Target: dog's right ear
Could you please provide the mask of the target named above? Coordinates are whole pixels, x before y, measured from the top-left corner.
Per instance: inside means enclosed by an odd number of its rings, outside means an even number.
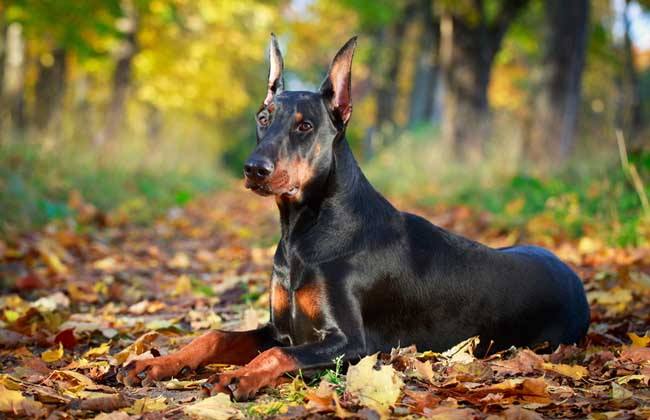
[[[283,59],[275,34],[271,33],[271,40],[269,48],[269,56],[270,66],[268,88],[266,97],[264,101],[264,105],[267,106],[272,100],[275,95],[282,92],[284,88],[283,71]]]

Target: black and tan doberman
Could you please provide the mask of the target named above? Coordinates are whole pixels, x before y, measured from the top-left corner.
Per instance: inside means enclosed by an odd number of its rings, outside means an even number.
[[[351,114],[351,65],[357,38],[349,40],[336,55],[319,92],[289,91],[283,90],[283,60],[274,36],[270,48],[270,75],[267,95],[256,117],[257,145],[244,168],[246,187],[261,195],[274,195],[279,210],[282,236],[276,250],[270,288],[270,324],[248,332],[210,331],[174,353],[149,360],[136,361],[121,372],[121,379],[128,385],[147,383],[176,375],[184,368],[195,369],[208,363],[231,363],[244,367],[212,377],[207,386],[210,392],[228,392],[238,400],[251,399],[260,388],[271,385],[286,372],[329,366],[339,355],[352,359],[394,347],[414,344],[421,350],[442,351],[476,334],[495,351],[512,346],[533,346],[545,342],[552,346],[580,341],[588,330],[589,310],[582,283],[573,271],[549,251],[531,245],[494,249],[446,231],[420,217],[397,210],[371,186],[360,169],[344,136]]]

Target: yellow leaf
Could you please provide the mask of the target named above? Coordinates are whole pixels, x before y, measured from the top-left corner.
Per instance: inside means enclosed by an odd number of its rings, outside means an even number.
[[[615,382],[612,382],[612,391],[611,396],[612,394],[612,399],[617,400],[622,400],[630,398],[634,395],[633,393]]]
[[[123,410],[129,414],[140,414],[149,412],[160,411],[167,409],[166,398],[162,396],[153,399],[147,397],[140,399],[136,400],[134,404],[130,407]]]
[[[207,379],[203,379],[191,381],[180,381],[177,379],[173,378],[165,383],[165,388],[172,390],[179,390],[196,389],[200,387],[204,383],[208,380]]]
[[[473,354],[480,341],[478,336],[474,336],[456,345],[450,349],[441,354],[450,360],[448,362],[457,363],[461,363],[465,364],[473,362],[475,358]]]
[[[628,333],[628,336],[632,342],[631,347],[647,347],[650,342],[650,334],[649,336],[647,331],[644,336],[639,336],[635,333]]]
[[[54,362],[59,360],[63,357],[64,353],[64,350],[61,342],[59,345],[57,349],[51,349],[46,351],[42,353],[41,358],[46,362]]]
[[[114,356],[115,360],[118,365],[121,365],[125,362],[131,357],[139,355],[146,352],[150,349],[152,344],[160,335],[160,334],[154,331],[151,331],[139,337],[136,341]]]
[[[4,311],[4,315],[7,321],[7,322],[12,323],[16,321],[20,316],[21,315],[17,312],[9,309],[5,309]]]
[[[579,380],[588,375],[588,371],[585,367],[578,365],[555,364],[551,363],[543,363],[543,368],[560,374],[569,377],[573,378],[575,380]]]
[[[176,281],[174,289],[172,293],[175,296],[179,296],[191,293],[192,289],[191,280],[188,275],[181,275]]]
[[[352,366],[348,369],[346,385],[346,391],[358,398],[362,404],[378,411],[378,412],[386,414],[390,406],[396,402],[400,394],[403,383],[397,372],[389,365],[383,365],[378,369],[374,368],[377,362],[377,354],[365,357],[356,365]]]
[[[244,418],[243,414],[235,406],[230,400],[229,396],[223,393],[215,395],[185,407],[184,410],[186,414],[201,419],[218,420],[239,419]]]
[[[71,370],[56,370],[51,373],[50,378],[54,380],[58,380],[66,382],[70,387],[74,387],[79,389],[83,389],[84,387],[95,386],[94,382],[88,377],[78,372]]]
[[[43,415],[44,410],[41,403],[30,398],[25,398],[20,391],[11,390],[6,388],[2,385],[0,385],[0,412],[20,416],[25,416],[31,418],[37,418]]]
[[[110,349],[110,342],[105,342],[100,345],[100,346],[90,349],[84,353],[83,357],[86,358],[90,358],[107,354]]]

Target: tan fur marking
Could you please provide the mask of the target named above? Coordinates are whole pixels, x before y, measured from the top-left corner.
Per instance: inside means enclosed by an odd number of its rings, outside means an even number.
[[[289,304],[289,296],[287,290],[276,282],[273,286],[271,293],[271,305],[274,313],[277,314],[287,311]]]
[[[321,313],[321,304],[323,297],[323,292],[322,285],[317,282],[313,282],[302,287],[296,291],[295,295],[296,301],[301,311],[310,319],[317,319]]]
[[[314,169],[306,159],[301,158],[297,158],[290,161],[284,160],[279,161],[276,165],[276,168],[269,183],[272,189],[280,195],[290,190],[292,188],[297,186],[300,191],[305,184],[309,182],[314,175]],[[297,199],[301,198],[300,197],[300,193],[292,198]]]
[[[303,119],[303,114],[299,112],[296,112],[294,116],[295,120],[297,123],[302,121]]]

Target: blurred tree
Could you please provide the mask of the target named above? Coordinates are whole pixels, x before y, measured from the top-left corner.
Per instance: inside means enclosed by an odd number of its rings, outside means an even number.
[[[546,0],[546,34],[544,40],[546,50],[542,68],[542,87],[535,103],[535,112],[531,134],[528,158],[545,166],[558,166],[568,158],[573,148],[576,124],[580,102],[581,82],[585,60],[589,9],[589,0],[575,0],[568,2],[560,0]]]
[[[493,62],[506,32],[512,22],[527,4],[529,0],[504,0],[500,1],[478,0],[466,0],[458,2],[447,0],[440,5],[441,21],[441,48],[440,53],[441,69],[444,80],[443,126],[443,140],[459,159],[477,160],[482,156],[484,143],[489,133],[489,114],[487,92]]]
[[[385,126],[395,126],[395,108],[397,95],[396,82],[402,62],[403,45],[407,28],[413,18],[417,10],[415,1],[406,1],[402,3],[397,17],[379,31],[374,41],[376,54],[376,65],[372,67],[375,75],[376,101],[376,114],[375,119],[377,127]]]
[[[0,96],[0,108],[7,111],[0,114],[3,119],[2,126],[11,128],[13,133],[19,135],[26,126],[25,109],[25,94],[24,96],[26,59],[25,56],[25,42],[23,32],[23,26],[17,22],[11,22],[6,25],[5,36],[5,58],[4,63],[2,93]]]
[[[58,115],[61,110],[61,101],[65,92],[66,80],[66,50],[58,46],[51,52],[41,55],[37,67],[38,74],[35,87],[34,121],[36,128],[43,130],[49,127],[55,115]]]
[[[439,17],[433,15],[433,2],[429,0],[419,0],[416,4],[415,16],[418,27],[419,42],[417,46],[415,70],[410,98],[409,115],[409,125],[412,126],[418,123],[431,121],[434,113],[435,97],[438,69],[438,61]]]
[[[120,7],[122,16],[116,20],[116,29],[121,35],[121,39],[114,53],[115,63],[112,79],[112,85],[111,98],[106,111],[106,116],[103,129],[99,130],[94,139],[95,145],[100,146],[114,137],[120,126],[124,121],[124,110],[132,78],[132,63],[138,49],[137,41],[138,27],[138,11],[132,0],[121,0]],[[148,6],[147,1],[139,1],[140,9],[146,10]]]
[[[4,105],[3,98],[4,75],[5,69],[6,45],[5,39],[6,37],[6,28],[7,26],[5,17],[6,7],[2,4],[0,4],[0,144],[3,139],[2,123],[5,118],[4,115],[6,109]]]
[[[631,24],[629,14],[631,0],[625,0],[625,4],[622,16],[623,26],[622,65],[620,81],[619,106],[617,114],[617,125],[622,130],[625,140],[629,142],[635,149],[637,146],[636,138],[642,126],[642,116],[641,97],[639,81],[639,77],[634,60],[634,49],[631,37]]]

